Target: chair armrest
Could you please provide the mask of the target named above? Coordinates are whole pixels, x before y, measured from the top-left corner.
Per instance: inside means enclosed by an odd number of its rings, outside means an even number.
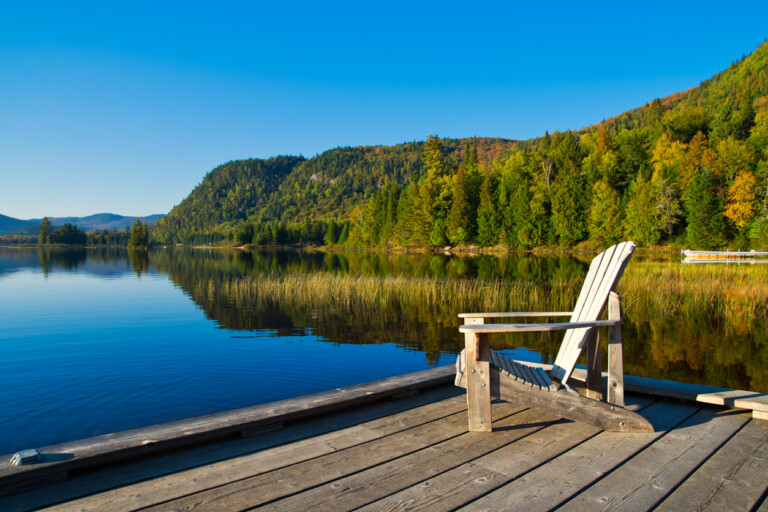
[[[539,317],[562,316],[571,316],[573,312],[502,312],[500,313],[460,313],[458,318],[492,318],[515,317]]]
[[[560,323],[538,324],[493,324],[463,325],[458,328],[461,333],[489,333],[520,332],[556,331],[574,328],[585,328],[609,326],[616,326],[620,325],[620,320],[600,320],[598,321],[576,322]]]

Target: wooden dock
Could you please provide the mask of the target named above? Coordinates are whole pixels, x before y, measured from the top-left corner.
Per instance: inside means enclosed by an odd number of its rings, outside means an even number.
[[[656,432],[645,434],[609,433],[588,425],[559,419],[512,403],[493,402],[493,433],[468,432],[465,392],[451,385],[453,368],[440,368],[318,395],[302,404],[301,415],[286,402],[242,412],[227,426],[226,437],[216,439],[209,424],[207,440],[156,452],[123,454],[110,463],[106,451],[90,464],[68,467],[66,457],[42,465],[43,474],[27,473],[28,480],[66,472],[67,481],[17,493],[7,485],[21,485],[12,468],[0,467],[0,488],[13,493],[0,499],[0,511],[45,510],[67,511],[190,510],[528,510],[721,510],[768,511],[768,421],[753,418],[751,410],[735,409],[694,401],[698,394],[709,400],[748,400],[751,394],[722,392],[700,393],[696,386],[662,389],[656,396],[627,392],[627,402],[653,423]],[[136,442],[147,429],[139,429],[119,442],[130,452],[128,437]],[[260,430],[257,415],[272,414]],[[752,403],[761,408],[762,398],[751,393]],[[687,400],[658,396],[666,393],[691,398]],[[295,416],[280,419],[281,410]],[[173,426],[179,437],[180,421]],[[329,405],[330,396],[335,396],[335,406]],[[344,408],[345,399],[356,402]]]

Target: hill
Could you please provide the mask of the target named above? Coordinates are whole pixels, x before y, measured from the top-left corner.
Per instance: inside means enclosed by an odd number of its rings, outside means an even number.
[[[199,186],[156,227],[158,241],[211,242],[227,238],[244,243],[324,243],[355,247],[474,245],[525,248],[540,246],[604,246],[620,239],[633,239],[641,245],[672,244],[695,248],[733,248],[768,247],[768,41],[751,53],[697,86],[650,102],[580,131],[548,134],[525,141],[479,138],[470,145],[470,139],[450,140],[430,136],[427,141],[396,145],[336,148],[309,159],[296,157],[230,162],[211,171]]]
[[[36,226],[40,223],[30,220],[22,220],[0,214],[0,235],[7,235],[31,226]]]
[[[425,142],[411,142],[392,146],[364,146],[337,148],[326,151],[308,160],[301,157],[277,157],[266,160],[252,159],[229,162],[210,171],[199,185],[155,227],[154,237],[162,243],[181,242],[207,242],[221,238],[237,224],[246,220],[262,223],[300,223],[311,220],[345,219],[357,208],[361,207],[386,183],[404,184],[423,177],[422,155]],[[515,141],[495,138],[477,138],[477,151],[480,161],[489,163],[514,149]],[[447,165],[455,169],[463,158],[469,139],[442,139]]]
[[[120,215],[108,213],[101,213],[83,217],[48,217],[53,226],[60,226],[66,223],[75,224],[86,232],[98,230],[120,231],[133,225],[137,217]],[[14,234],[19,235],[37,235],[37,230],[42,219],[21,220],[5,216],[0,214],[0,235]],[[142,221],[146,222],[151,226],[164,216],[163,214],[154,214],[146,217],[142,217]]]

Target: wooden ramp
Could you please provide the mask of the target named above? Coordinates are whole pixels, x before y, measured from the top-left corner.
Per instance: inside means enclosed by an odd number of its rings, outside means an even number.
[[[287,424],[282,430],[244,438],[226,439],[71,474],[69,481],[1,498],[0,511],[41,509],[59,511],[198,510],[372,510],[619,510],[768,510],[768,422],[752,418],[749,412],[710,405],[627,393],[627,404],[652,422],[656,431],[642,434],[610,433],[586,424],[559,419],[509,403],[493,402],[493,433],[468,432],[465,392],[452,386],[440,386],[397,400],[387,400]]]

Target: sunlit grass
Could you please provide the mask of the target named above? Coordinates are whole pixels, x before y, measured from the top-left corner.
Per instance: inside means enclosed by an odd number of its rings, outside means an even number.
[[[487,281],[472,279],[448,279],[406,276],[362,276],[343,273],[326,272],[306,273],[298,272],[285,274],[260,274],[198,284],[198,292],[204,291],[210,300],[224,300],[236,306],[258,306],[270,303],[302,304],[310,308],[330,307],[348,311],[352,314],[370,314],[387,307],[397,306],[406,311],[430,312],[447,318],[462,312],[500,311],[567,311],[573,308],[583,283],[581,276],[544,282],[527,280]],[[740,327],[768,316],[768,266],[682,265],[676,262],[634,261],[628,267],[616,290],[623,296],[623,310],[638,319],[645,317],[665,318],[673,316],[706,318]]]
[[[768,317],[768,265],[735,265],[713,264],[686,265],[675,262],[635,261],[629,265],[618,286],[618,292],[624,296],[630,308],[644,310],[665,316],[673,313],[685,316],[709,316],[715,319],[721,319],[730,324],[744,324]]]
[[[515,311],[523,309],[543,310],[571,308],[582,285],[577,279],[565,281],[557,280],[547,283],[524,281],[507,282],[499,281],[482,281],[471,279],[444,279],[400,276],[378,277],[331,273],[296,273],[284,275],[270,275],[266,274],[233,279],[220,284],[210,281],[207,286],[208,299],[214,300],[223,297],[237,305],[258,305],[264,301],[302,303],[311,307],[328,306],[361,312],[371,312],[381,307],[397,304],[404,308],[430,309],[444,313],[456,314],[465,311]]]

